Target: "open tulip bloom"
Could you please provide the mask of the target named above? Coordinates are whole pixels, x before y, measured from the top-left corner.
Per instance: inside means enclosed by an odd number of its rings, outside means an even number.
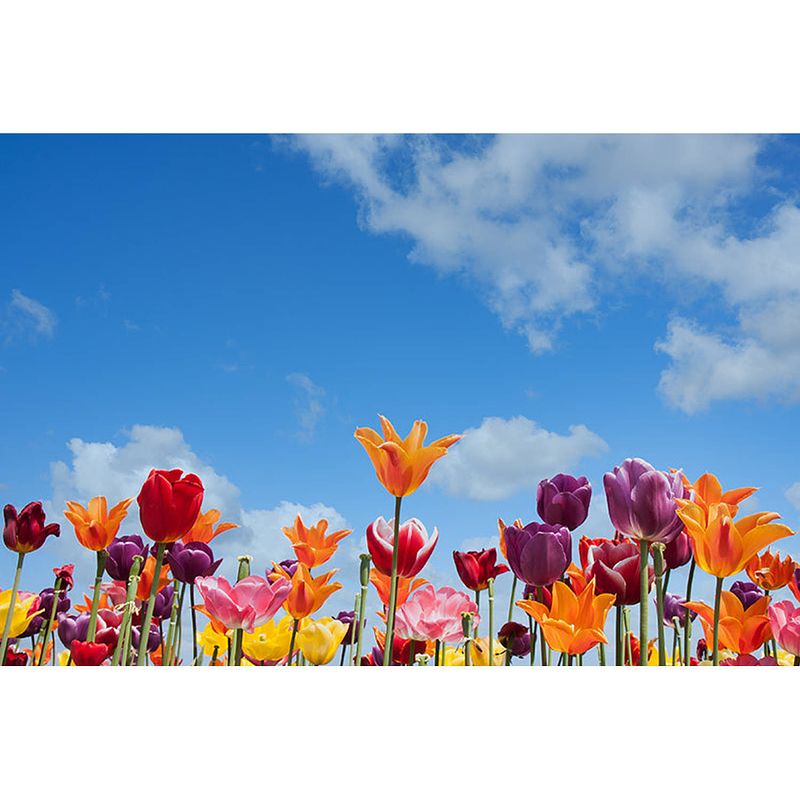
[[[480,550],[453,550],[449,575],[457,589],[436,580],[428,566],[440,539],[434,520],[400,519],[401,501],[410,499],[433,467],[461,437],[453,434],[425,445],[426,425],[418,420],[405,440],[381,417],[382,435],[361,427],[356,433],[381,483],[394,499],[395,517],[377,516],[364,533],[365,549],[349,574],[330,566],[351,530],[330,530],[325,518],[306,522],[300,515],[282,529],[295,556],[253,565],[251,556],[221,558],[236,538],[236,524],[222,521],[219,509],[201,510],[205,490],[200,477],[174,469],[151,469],[137,495],[139,516],[128,514],[132,499],[67,501],[65,515],[74,530],[73,546],[96,553],[97,567],[94,583],[76,587],[73,564],[53,567],[49,585],[22,586],[22,561],[26,554],[47,550],[49,540],[61,533],[58,523],[48,522],[41,502],[5,507],[3,544],[18,557],[13,580],[0,585],[3,666],[232,666],[285,667],[330,665],[422,667],[556,665],[773,666],[800,665],[800,606],[800,568],[792,557],[769,548],[794,532],[769,510],[739,517],[739,505],[757,490],[750,487],[725,490],[711,472],[692,482],[678,470],[661,470],[640,459],[627,459],[605,475],[603,483],[613,530],[581,536],[574,531],[586,522],[592,491],[589,480],[560,473],[537,484],[535,504],[540,519],[507,525],[499,518],[493,545]],[[692,582],[697,570],[714,578],[714,595],[700,598]],[[495,593],[502,592],[502,617],[496,625]],[[640,614],[638,637],[631,628],[631,608]],[[343,582],[359,590],[342,597]]]

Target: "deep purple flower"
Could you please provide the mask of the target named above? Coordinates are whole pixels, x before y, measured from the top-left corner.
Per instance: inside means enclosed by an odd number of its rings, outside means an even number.
[[[683,523],[677,515],[675,497],[682,498],[686,495],[680,472],[666,473],[658,470],[642,459],[635,458],[626,460],[612,471],[604,475],[604,485],[610,518],[617,531],[634,539],[668,544],[683,530]]]
[[[290,578],[294,576],[299,562],[295,559],[285,559],[277,564],[288,574]]]
[[[38,634],[47,623],[49,621],[52,610],[55,592],[53,587],[49,587],[42,590],[39,594],[40,598],[38,610],[41,612],[32,618],[27,629],[21,636],[22,638]],[[65,590],[60,590],[56,608],[57,613],[66,614],[70,608],[71,604],[70,600]]]
[[[89,621],[90,615],[87,611],[79,614],[58,614],[57,617],[58,624],[57,631],[59,638],[65,648],[69,649],[73,641],[85,641],[88,633]]]
[[[572,543],[571,535],[567,527],[533,522],[520,529],[513,525],[505,528],[506,553],[510,567],[520,581],[535,586],[546,586],[560,579],[571,561]]]
[[[351,611],[342,611],[337,614],[335,618],[348,626],[347,630],[343,638],[342,643],[344,645],[350,645],[358,642],[358,625],[356,622],[356,616],[354,611],[350,610]]]
[[[688,563],[691,559],[693,554],[691,545],[691,541],[685,530],[681,530],[670,542],[666,544],[664,552],[664,560],[667,568],[672,569],[676,569]]]
[[[754,583],[745,581],[736,581],[731,586],[730,591],[739,598],[745,610],[749,608],[754,603],[764,596],[764,592]]]
[[[106,563],[106,571],[113,580],[118,580],[127,583],[135,556],[142,556],[143,563],[148,558],[149,548],[138,535],[128,535],[114,538],[107,548],[108,555]]]
[[[685,599],[677,595],[666,592],[664,595],[663,606],[663,615],[664,623],[670,627],[674,627],[674,618],[678,618],[678,623],[680,627],[684,627],[686,623],[687,610],[684,606]],[[691,610],[690,615],[692,620],[696,619],[697,613]]]
[[[185,544],[178,542],[173,543],[167,551],[166,558],[174,577],[183,583],[192,584],[199,577],[207,577],[212,575],[220,565],[222,559],[214,560],[213,552],[207,543],[191,541]]]
[[[169,584],[156,594],[154,605],[153,616],[163,620],[170,617],[172,609],[174,594],[173,584]]]
[[[503,647],[510,652],[513,657],[523,657],[529,654],[531,642],[530,633],[527,627],[517,622],[509,621],[504,624],[498,632],[498,638]]]
[[[543,480],[537,486],[537,513],[544,522],[550,525],[563,526],[572,531],[581,525],[587,517],[592,494],[591,484],[585,476],[577,477],[560,473],[551,478]]]
[[[147,651],[152,652],[158,648],[161,642],[160,631],[156,624],[151,623],[147,646]],[[141,625],[133,625],[131,628],[131,645],[134,652],[138,651],[140,640],[140,635]]]

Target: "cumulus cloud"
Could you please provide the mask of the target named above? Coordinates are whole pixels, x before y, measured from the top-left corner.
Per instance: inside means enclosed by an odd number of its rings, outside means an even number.
[[[559,329],[571,318],[596,312],[602,297],[613,294],[630,275],[646,275],[671,290],[674,304],[684,303],[688,295],[705,304],[713,324],[682,317],[674,319],[656,349],[670,358],[659,385],[667,402],[691,414],[717,400],[751,398],[800,399],[800,322],[800,208],[769,187],[769,176],[758,171],[757,156],[768,139],[746,136],[512,136],[486,137],[308,136],[294,140],[326,178],[350,184],[358,197],[360,224],[375,234],[406,234],[412,242],[409,258],[429,265],[442,273],[460,275],[476,287],[504,326],[525,336],[533,353],[553,349]],[[743,231],[737,203],[753,191],[763,191],[771,204],[763,217]]]
[[[542,428],[534,421],[522,416],[510,418],[486,417],[479,427],[466,430],[462,441],[448,453],[447,457],[436,464],[431,473],[431,481],[441,486],[450,494],[480,500],[498,500],[510,497],[519,491],[533,489],[542,478],[561,471],[571,471],[585,458],[599,455],[607,449],[607,445],[602,438],[583,425],[571,425],[567,434],[558,434]]]
[[[56,318],[54,313],[40,302],[24,294],[16,288],[11,291],[11,299],[8,305],[4,326],[9,336],[24,334],[48,338],[53,336],[56,326]]]
[[[318,424],[325,411],[323,400],[325,393],[324,389],[314,383],[308,375],[301,373],[291,373],[286,378],[287,382],[296,388],[299,393],[295,401],[295,413],[299,428],[296,436],[302,441],[309,442],[313,439]]]
[[[786,499],[797,509],[800,510],[800,481],[793,483],[786,491],[785,494]]]

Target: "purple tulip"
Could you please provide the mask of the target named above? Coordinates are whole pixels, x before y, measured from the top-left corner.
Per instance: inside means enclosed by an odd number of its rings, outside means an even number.
[[[23,638],[29,636],[38,634],[42,628],[49,621],[52,610],[55,592],[53,587],[49,587],[42,590],[39,594],[40,599],[39,608],[40,613],[36,616],[32,618],[27,629],[21,636]],[[70,600],[65,590],[60,590],[57,602],[56,610],[57,614],[66,614],[70,608],[71,604]]]
[[[665,546],[664,555],[664,560],[668,569],[676,569],[688,563],[691,559],[693,555],[690,538],[683,529]]]
[[[356,644],[358,640],[358,625],[356,622],[356,617],[355,612],[351,610],[352,611],[342,611],[337,614],[335,618],[348,626],[347,630],[343,638],[342,643],[344,645]]]
[[[686,622],[687,611],[693,621],[696,617],[697,613],[689,610],[684,607],[685,599],[679,596],[667,592],[664,594],[663,609],[663,615],[664,623],[670,627],[674,627],[674,618],[677,618],[680,627],[684,627]]]
[[[171,614],[174,596],[174,589],[172,584],[169,584],[156,594],[153,610],[153,616],[161,620],[168,619]]]
[[[150,629],[147,646],[147,651],[152,652],[158,648],[161,642],[160,630],[156,624],[151,624]],[[134,652],[138,651],[140,640],[140,635],[141,625],[133,625],[131,628],[131,645]]]
[[[572,543],[571,535],[567,527],[533,522],[520,529],[513,525],[505,528],[506,553],[510,567],[520,581],[537,587],[546,586],[560,579],[571,561]]]
[[[754,603],[764,596],[764,592],[755,584],[747,581],[736,581],[731,586],[730,591],[739,598],[745,610],[749,608]]]
[[[634,539],[668,544],[683,530],[683,523],[677,515],[676,497],[683,498],[685,494],[680,472],[667,473],[657,470],[644,460],[636,458],[626,460],[612,472],[604,474],[604,485],[610,518],[617,531]]]
[[[529,654],[531,642],[530,635],[528,628],[514,621],[509,621],[502,626],[498,632],[498,638],[503,647],[515,657],[523,657]]]
[[[73,641],[85,641],[88,633],[90,613],[84,612],[77,615],[61,614],[57,615],[58,624],[57,631],[60,640],[65,648],[69,649]]]
[[[213,552],[208,544],[200,542],[189,542],[185,545],[179,542],[174,542],[167,551],[166,558],[174,577],[183,583],[192,584],[199,577],[207,577],[212,575],[221,563],[222,559],[214,560]]]
[[[129,535],[114,538],[107,548],[108,556],[106,562],[106,571],[113,580],[118,580],[127,583],[135,556],[141,556],[143,563],[147,559],[149,548],[138,535]]]
[[[537,493],[537,513],[546,524],[563,526],[572,532],[583,523],[587,517],[592,494],[591,485],[587,478],[582,476],[577,478],[567,474],[559,473],[552,478],[543,480],[538,484]]]

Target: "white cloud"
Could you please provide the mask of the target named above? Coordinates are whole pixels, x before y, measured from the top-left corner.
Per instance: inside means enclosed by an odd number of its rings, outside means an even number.
[[[441,486],[450,494],[480,500],[498,500],[507,498],[519,491],[533,488],[543,478],[558,472],[572,470],[585,458],[601,454],[608,448],[603,439],[583,425],[571,425],[567,435],[550,432],[522,415],[507,420],[496,417],[485,417],[480,426],[465,431],[463,440],[450,451],[447,458],[437,462],[431,473],[431,481]]]
[[[800,510],[800,481],[793,483],[786,491],[785,494],[786,499],[797,509]]]
[[[56,318],[53,312],[40,302],[24,294],[16,288],[11,291],[11,298],[8,308],[5,326],[12,334],[24,332],[45,337],[53,337],[56,325]]]
[[[287,382],[299,390],[299,396],[295,401],[295,412],[299,427],[297,436],[301,441],[309,442],[313,439],[318,423],[325,412],[323,401],[325,394],[324,389],[315,384],[308,375],[301,373],[291,373],[286,378]]]
[[[666,401],[691,414],[717,400],[751,398],[800,399],[800,260],[800,208],[773,191],[771,209],[746,233],[733,233],[742,216],[735,203],[752,190],[769,190],[769,175],[760,173],[755,162],[766,137],[691,136],[512,136],[453,138],[382,136],[306,136],[295,140],[325,176],[351,184],[359,199],[361,224],[373,233],[400,233],[412,239],[409,257],[448,274],[458,274],[478,286],[487,304],[505,326],[525,336],[533,353],[551,350],[558,330],[569,317],[596,312],[604,295],[613,295],[630,276],[648,275],[665,286],[675,305],[698,299],[709,307],[712,326],[683,318],[674,319],[657,349],[671,358],[659,384]]]

